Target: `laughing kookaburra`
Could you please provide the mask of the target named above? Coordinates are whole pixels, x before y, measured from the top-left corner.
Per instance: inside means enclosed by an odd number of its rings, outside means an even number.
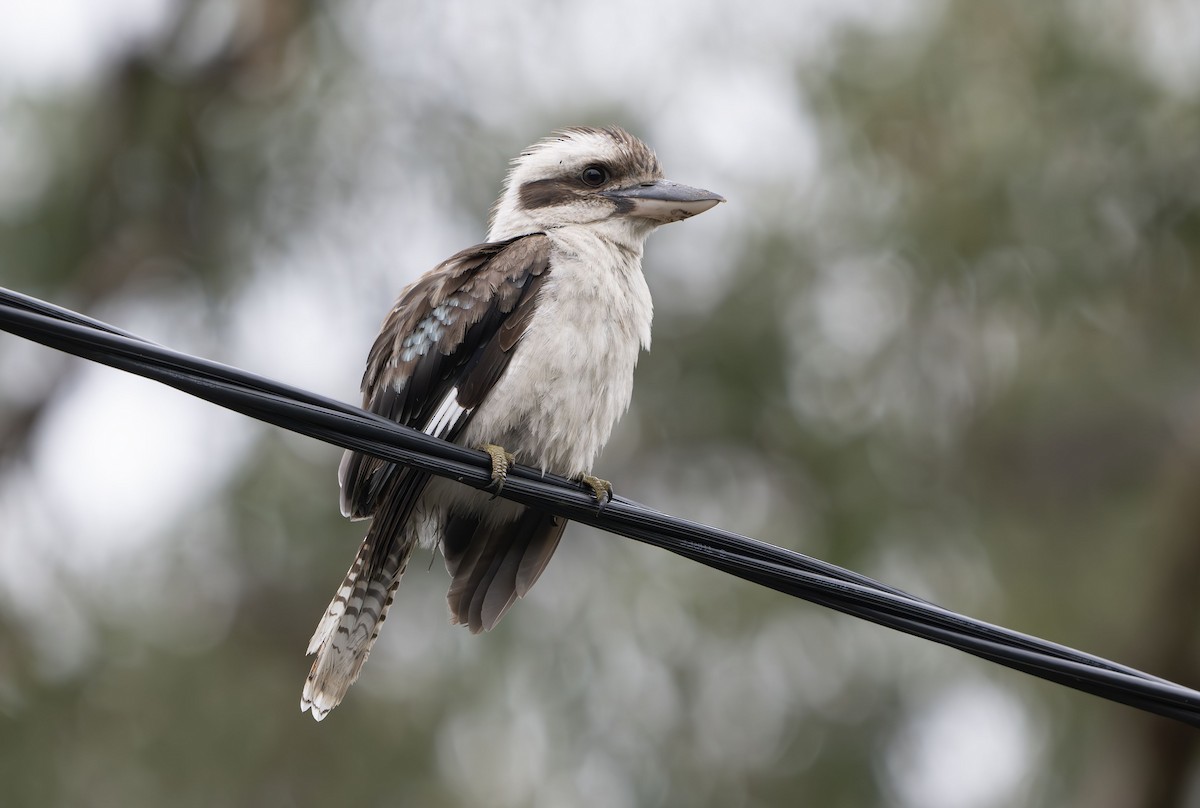
[[[640,351],[650,344],[652,303],[641,269],[644,239],[659,225],[691,217],[723,201],[717,194],[664,180],[657,158],[644,143],[619,128],[571,128],[535,144],[514,161],[494,210],[486,242],[455,254],[402,291],[370,351],[362,384],[365,409],[464,446],[480,448],[491,454],[494,487],[500,487],[513,461],[586,482],[602,502],[612,487],[588,473],[631,397],[633,371]],[[339,469],[342,514],[373,521],[347,576],[317,627],[307,652],[317,655],[304,686],[301,707],[320,721],[335,707],[355,680],[384,621],[396,587],[415,546],[440,547],[451,579],[448,595],[451,622],[465,625],[474,633],[493,628],[517,598],[526,594],[545,568],[565,528],[564,519],[440,478],[347,450]]]

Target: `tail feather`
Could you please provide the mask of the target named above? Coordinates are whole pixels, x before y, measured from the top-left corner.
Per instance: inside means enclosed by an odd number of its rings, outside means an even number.
[[[301,712],[310,711],[319,722],[339,703],[358,676],[382,627],[399,581],[404,572],[415,543],[407,537],[399,537],[380,564],[372,564],[374,531],[371,531],[321,620],[308,646],[308,654],[317,654],[304,686],[301,702]]]
[[[320,621],[306,651],[316,656],[303,688],[300,710],[309,711],[318,722],[338,705],[358,676],[386,618],[396,588],[417,543],[416,528],[411,517],[428,480],[427,475],[407,470],[390,469],[386,481],[386,489],[380,497],[381,506],[375,513],[365,539],[345,578]]]

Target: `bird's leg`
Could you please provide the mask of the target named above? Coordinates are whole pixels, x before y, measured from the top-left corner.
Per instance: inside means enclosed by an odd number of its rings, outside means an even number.
[[[581,483],[591,488],[594,496],[598,504],[598,511],[602,511],[606,504],[612,500],[613,496],[613,489],[612,484],[608,481],[589,474],[583,474],[580,478]]]
[[[515,455],[498,445],[487,443],[477,447],[489,455],[491,459],[491,473],[493,493],[493,498],[499,495],[503,489],[510,466],[516,463]]]

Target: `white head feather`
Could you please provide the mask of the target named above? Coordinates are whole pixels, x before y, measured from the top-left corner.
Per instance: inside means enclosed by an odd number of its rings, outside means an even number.
[[[640,140],[619,128],[598,128],[577,127],[562,130],[526,149],[514,160],[505,181],[503,192],[493,208],[488,240],[497,241],[532,232],[545,231],[564,226],[592,224],[617,217],[631,220],[630,225],[643,238],[659,223],[639,217],[628,217],[629,207],[603,194],[607,191],[661,180],[663,174],[654,152]],[[581,174],[594,165],[606,173],[604,182],[595,186],[582,182]]]

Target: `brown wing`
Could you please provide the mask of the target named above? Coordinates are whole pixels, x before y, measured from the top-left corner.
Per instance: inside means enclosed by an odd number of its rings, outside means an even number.
[[[567,519],[527,507],[517,520],[497,525],[470,514],[452,514],[445,526],[442,549],[452,580],[447,597],[453,623],[466,625],[473,634],[492,629],[517,599],[525,596],[546,567],[558,544],[567,524]]]
[[[539,232],[502,242],[480,244],[456,254],[406,288],[386,318],[371,350],[363,379],[364,409],[453,441],[505,369],[512,351],[531,320],[541,284],[549,274],[549,239]],[[396,471],[389,463],[350,450],[344,455],[339,473],[342,512],[355,519],[373,515],[389,476]]]

